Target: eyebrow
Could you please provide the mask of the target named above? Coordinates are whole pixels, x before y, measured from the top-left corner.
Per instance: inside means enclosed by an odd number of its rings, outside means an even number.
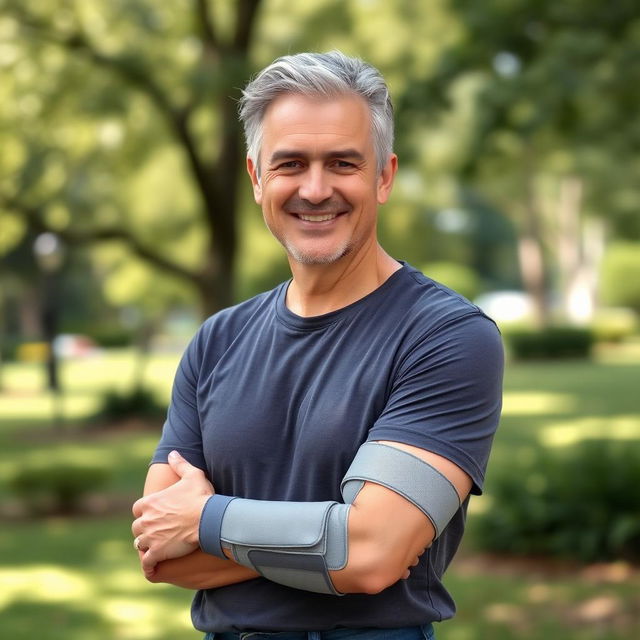
[[[328,152],[322,155],[325,158],[346,158],[360,162],[364,161],[365,159],[364,155],[355,148],[347,148],[345,149],[339,149]],[[269,163],[272,164],[281,160],[293,158],[305,158],[309,155],[301,150],[291,149],[282,149],[274,152],[269,159]]]

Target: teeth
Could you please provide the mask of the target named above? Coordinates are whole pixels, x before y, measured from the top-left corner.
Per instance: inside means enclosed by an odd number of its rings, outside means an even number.
[[[331,220],[338,216],[336,214],[320,215],[311,216],[307,215],[299,214],[299,218],[302,220],[312,222],[319,222]]]

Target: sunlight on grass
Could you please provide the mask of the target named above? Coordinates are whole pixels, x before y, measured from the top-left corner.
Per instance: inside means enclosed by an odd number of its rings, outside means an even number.
[[[95,598],[94,582],[86,575],[54,565],[40,565],[13,569],[0,569],[0,607],[6,607],[14,601],[29,599],[50,602],[62,602],[71,599],[83,600]]]
[[[39,565],[12,569],[0,569],[0,612],[14,604],[26,601],[63,604],[94,602],[94,608],[112,625],[118,638],[153,638],[169,628],[192,630],[187,610],[179,604],[163,603],[160,608],[157,595],[149,595],[150,587],[137,571],[120,569],[105,572],[102,580],[96,580],[92,574],[53,565]]]
[[[177,615],[175,610],[170,609],[159,610],[157,600],[153,598],[141,598],[137,596],[135,600],[127,598],[106,598],[99,606],[100,613],[115,626],[118,638],[129,639],[157,638],[159,633],[167,629],[167,619],[171,617],[173,626],[194,632],[189,618],[184,611]]]
[[[29,418],[29,419],[46,421],[50,419],[54,411],[53,399],[48,393],[38,393],[34,392],[29,393],[15,394],[6,393],[2,395],[2,409],[0,409],[0,419],[10,427],[12,420]],[[100,398],[94,394],[73,394],[65,393],[62,399],[62,412],[65,420],[73,420],[91,415],[98,410]]]
[[[61,362],[62,398],[62,407],[65,420],[77,420],[91,416],[98,410],[103,395],[108,391],[115,390],[121,392],[133,389],[135,384],[135,353],[129,349],[104,351],[92,358],[65,361]],[[53,400],[46,388],[43,363],[10,363],[5,364],[3,375],[3,389],[0,393],[0,424],[11,429],[14,421],[27,419],[46,422],[53,416]],[[150,356],[146,366],[143,383],[154,392],[160,402],[168,402],[170,391],[180,353],[157,353]]]
[[[532,392],[505,392],[503,399],[503,405],[502,416],[530,415],[542,415],[549,414],[570,413],[575,410],[576,404],[576,398],[570,394],[530,391]]]
[[[117,452],[112,450],[107,450],[101,449],[98,444],[95,448],[77,445],[67,445],[63,448],[56,448],[55,462],[59,464],[66,464],[82,466],[94,466],[104,468],[111,468]],[[44,449],[30,451],[23,456],[20,466],[46,466],[52,463],[52,453],[50,448],[42,448]],[[11,467],[15,467],[15,464],[10,464]]]
[[[640,438],[640,415],[623,415],[621,416],[598,416],[578,418],[564,422],[555,423],[542,428],[538,437],[541,443],[546,446],[556,447],[573,445],[583,440],[604,438],[612,440],[626,440],[637,442]]]

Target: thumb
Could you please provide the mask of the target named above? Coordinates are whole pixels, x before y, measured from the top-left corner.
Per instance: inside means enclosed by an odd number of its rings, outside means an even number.
[[[172,470],[178,475],[182,478],[189,472],[197,469],[186,460],[186,459],[181,456],[181,454],[174,450],[169,453],[168,458],[168,462]]]

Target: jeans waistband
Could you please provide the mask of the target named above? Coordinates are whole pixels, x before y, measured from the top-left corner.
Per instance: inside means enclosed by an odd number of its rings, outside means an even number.
[[[207,633],[204,640],[352,640],[436,640],[432,624],[427,624],[420,626],[385,629],[364,628],[358,629],[336,629],[328,631],[290,632],[258,632],[260,631]]]

